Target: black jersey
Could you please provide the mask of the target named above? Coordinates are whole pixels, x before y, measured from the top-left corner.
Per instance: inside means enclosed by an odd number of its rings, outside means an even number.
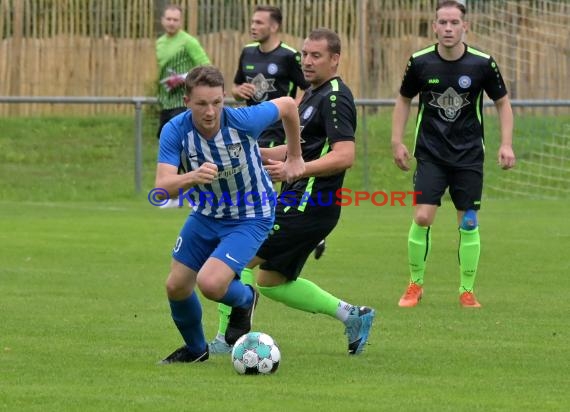
[[[504,97],[507,93],[506,87],[497,65],[492,57],[478,50],[466,45],[464,54],[458,60],[450,61],[442,59],[437,50],[437,45],[433,45],[413,54],[408,62],[400,90],[402,96],[412,98],[419,93],[419,104],[415,140],[414,157],[454,166],[468,166],[482,163],[484,158],[483,91],[494,101]]]
[[[309,85],[304,78],[300,64],[301,58],[299,52],[282,42],[277,48],[267,53],[262,52],[259,48],[259,43],[248,44],[244,47],[240,56],[239,63],[234,79],[234,84],[250,83],[256,85],[256,92],[252,99],[246,101],[247,105],[254,105],[264,101],[284,96],[296,97],[297,87],[307,89]]]
[[[316,160],[331,151],[331,147],[334,143],[342,141],[354,141],[357,122],[357,113],[352,93],[339,77],[334,77],[316,89],[307,89],[299,106],[302,154],[305,162]],[[320,213],[324,212],[323,208],[338,216],[340,209],[339,203],[343,200],[337,196],[338,189],[342,188],[345,171],[334,175],[323,177],[310,177],[301,179],[291,184],[283,183],[281,191],[283,198],[283,204],[294,204],[296,209],[301,212],[313,210],[320,207]],[[291,199],[297,199],[293,203]]]

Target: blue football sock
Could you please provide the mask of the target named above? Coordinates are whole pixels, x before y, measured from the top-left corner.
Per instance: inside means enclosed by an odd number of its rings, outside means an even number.
[[[202,325],[202,308],[197,294],[194,291],[188,298],[178,301],[169,300],[172,318],[191,353],[197,356],[203,354],[207,347]]]
[[[245,308],[249,308],[253,301],[253,289],[249,286],[244,285],[239,279],[233,279],[229,285],[226,293],[219,301],[219,302],[231,307]]]

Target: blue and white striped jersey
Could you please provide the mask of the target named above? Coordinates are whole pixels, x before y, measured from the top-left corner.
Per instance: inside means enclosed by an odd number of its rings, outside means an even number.
[[[204,139],[194,127],[190,110],[175,117],[165,125],[161,134],[158,162],[179,166],[181,152],[185,156],[192,171],[205,162],[215,163],[218,168],[218,177],[210,184],[194,186],[184,192],[180,189],[184,202],[189,201],[195,212],[211,217],[236,219],[254,217],[273,217],[276,197],[270,177],[263,167],[257,140],[263,130],[278,120],[278,108],[273,102],[265,102],[255,106],[236,108],[223,107],[221,115],[221,129],[213,139]]]

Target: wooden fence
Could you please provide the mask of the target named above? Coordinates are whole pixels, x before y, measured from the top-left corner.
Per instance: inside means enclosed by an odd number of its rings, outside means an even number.
[[[154,96],[156,72],[154,42],[160,30],[158,22],[165,0],[0,0],[0,96]],[[431,29],[436,0],[269,0],[264,3],[281,6],[284,15],[283,40],[299,49],[304,36],[313,28],[320,26],[332,27],[340,34],[343,44],[340,73],[357,97],[390,98],[396,96],[405,62],[412,52],[435,41]],[[569,78],[570,62],[570,2],[559,0],[502,0],[468,1],[471,29],[466,37],[467,42],[492,54],[498,62],[513,97],[524,99],[567,99],[570,94]],[[214,64],[222,70],[230,86],[241,49],[249,41],[248,30],[251,11],[258,0],[179,0],[172,2],[183,5],[187,30],[198,37]],[[40,104],[12,105],[2,104],[0,115],[25,115],[59,113],[85,114],[131,112],[132,108],[124,106],[94,105],[69,106]]]

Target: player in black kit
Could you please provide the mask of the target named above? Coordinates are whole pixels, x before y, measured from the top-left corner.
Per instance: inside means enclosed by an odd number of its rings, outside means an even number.
[[[403,142],[405,125],[409,115],[412,98],[419,93],[419,105],[415,135],[414,156],[417,162],[414,178],[414,191],[419,192],[414,212],[414,217],[408,236],[408,256],[410,275],[410,282],[406,291],[399,301],[399,307],[415,307],[422,297],[424,272],[431,243],[431,227],[445,190],[449,188],[449,193],[456,209],[459,229],[459,251],[460,278],[459,299],[463,307],[481,307],[473,292],[480,251],[480,241],[477,218],[477,212],[480,208],[483,180],[484,142],[483,113],[483,91],[494,101],[500,121],[501,143],[498,155],[498,162],[503,169],[509,169],[515,165],[515,156],[512,147],[513,113],[502,76],[496,63],[492,57],[466,44],[462,40],[467,28],[464,18],[466,10],[464,5],[456,1],[441,1],[437,8],[433,28],[439,42],[415,53],[409,59],[394,110],[392,125],[392,149],[396,165],[403,170],[409,170],[409,153]]]
[[[245,100],[247,105],[254,105],[266,100],[287,95],[296,98],[298,89],[304,90],[309,87],[309,83],[305,80],[300,65],[301,57],[299,52],[281,41],[279,37],[280,28],[282,23],[282,13],[278,7],[258,5],[255,9],[251,21],[251,38],[256,41],[245,46],[241,53],[232,91],[233,96],[238,100]],[[285,135],[280,121],[260,135],[259,147],[271,147],[284,144],[285,140]],[[320,259],[327,247],[323,238],[315,248],[314,255],[316,259]],[[297,98],[298,103],[301,98]]]
[[[345,172],[354,163],[355,151],[356,109],[351,91],[337,75],[341,49],[340,38],[335,32],[327,29],[314,29],[303,44],[302,55],[303,74],[311,86],[305,93],[299,107],[301,124],[302,149],[306,170],[302,178],[295,182],[283,184],[278,200],[274,227],[248,267],[252,269],[258,266],[257,287],[261,295],[304,312],[324,314],[342,322],[348,342],[348,354],[353,355],[360,354],[366,346],[376,311],[369,307],[350,304],[334,296],[300,274],[308,257],[319,241],[328,235],[334,228],[339,220],[341,199],[337,198],[337,190],[342,188]],[[286,147],[282,145],[271,148],[261,149],[269,173],[274,181],[284,181],[284,161],[286,157]],[[225,335],[226,342],[231,345],[238,338],[229,327]]]
[[[279,37],[279,33],[282,22],[282,15],[279,8],[271,6],[257,6],[254,10],[251,25],[251,37],[256,42],[246,45],[242,50],[232,89],[232,94],[236,100],[244,100],[248,106],[279,97],[286,96],[296,97],[298,88],[303,90],[309,87],[309,83],[304,79],[300,63],[301,57],[299,52],[281,41]],[[285,137],[280,121],[268,129],[260,136],[259,143],[260,147],[269,147],[284,144]]]

